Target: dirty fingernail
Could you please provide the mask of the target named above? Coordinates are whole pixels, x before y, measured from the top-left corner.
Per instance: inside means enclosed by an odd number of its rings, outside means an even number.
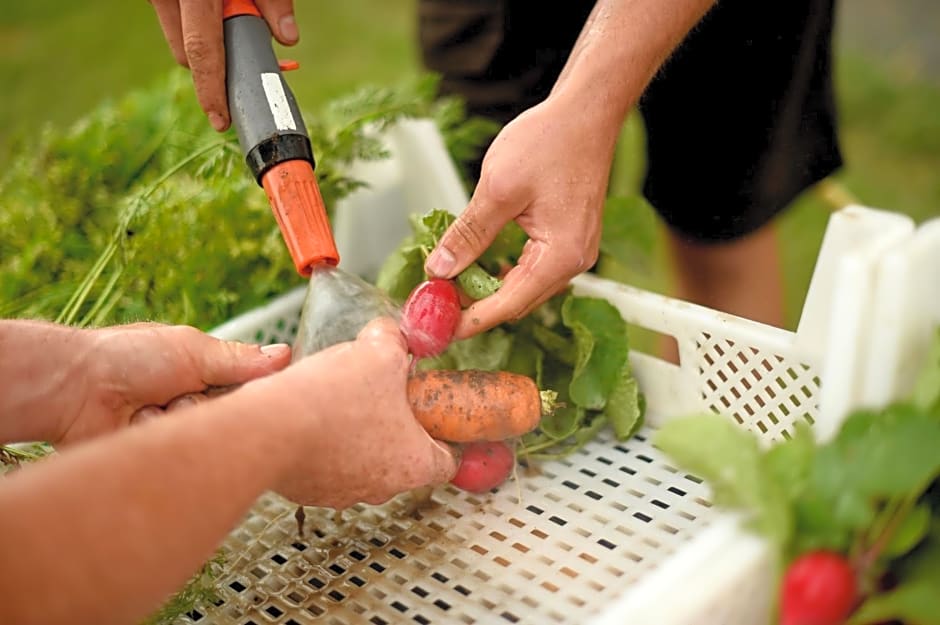
[[[134,424],[146,422],[146,421],[163,416],[165,412],[162,408],[155,406],[147,406],[140,409],[133,414],[130,421]]]
[[[220,132],[224,130],[227,126],[227,122],[224,116],[217,112],[210,112],[208,115],[209,122],[215,130]]]
[[[289,345],[282,343],[272,344],[263,346],[260,351],[265,355],[271,358],[279,357],[288,354],[290,349]]]
[[[299,35],[297,25],[293,15],[284,15],[279,21],[279,28],[283,38],[288,41],[293,42],[298,41]]]
[[[204,395],[208,398],[212,398],[226,394],[227,394],[237,389],[240,385],[229,385],[227,386],[213,386],[208,388],[204,391]]]
[[[447,277],[456,263],[456,259],[451,251],[442,247],[438,247],[429,257],[426,264],[426,268],[429,274],[438,277]]]
[[[193,394],[188,394],[179,397],[170,402],[165,410],[169,411],[173,411],[183,407],[194,405],[199,401]]]

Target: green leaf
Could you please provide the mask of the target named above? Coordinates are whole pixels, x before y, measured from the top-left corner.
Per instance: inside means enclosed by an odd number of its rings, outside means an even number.
[[[561,406],[552,413],[543,417],[540,424],[540,431],[557,441],[561,441],[575,434],[583,421],[586,413],[582,408],[575,406]]]
[[[836,456],[831,464],[826,467],[844,487],[858,490],[864,495],[884,497],[904,496],[923,489],[940,471],[940,422],[911,406],[893,405],[879,413],[861,411],[849,417],[842,429],[830,446]]]
[[[915,382],[912,398],[913,403],[922,410],[929,411],[940,417],[940,408],[940,328],[937,328],[933,337],[926,361]]]
[[[415,287],[425,278],[424,267],[425,258],[421,248],[417,246],[412,245],[401,247],[387,258],[380,269],[375,285],[384,291],[394,300],[400,302],[405,301]]]
[[[600,410],[604,408],[611,392],[621,377],[621,372],[628,355],[628,345],[626,325],[617,309],[607,300],[596,298],[569,296],[562,306],[562,322],[574,333],[576,357],[573,374],[569,388],[570,397],[578,405],[587,409]]]
[[[628,358],[622,367],[619,379],[611,392],[604,410],[604,414],[611,425],[617,439],[622,441],[632,437],[642,425],[643,419],[643,407],[638,383],[633,374],[630,362]]]
[[[478,260],[482,267],[488,271],[495,274],[507,266],[515,265],[522,253],[524,245],[528,238],[525,232],[516,223],[511,221],[504,226],[491,244]]]
[[[764,463],[772,479],[776,482],[791,501],[796,499],[803,491],[809,477],[816,450],[815,440],[809,426],[802,424],[798,424],[792,437],[775,444],[764,454]]]
[[[177,622],[185,615],[195,610],[205,610],[210,606],[219,601],[219,580],[225,574],[226,556],[225,552],[218,550],[214,557],[205,563],[187,582],[185,586],[171,596],[160,609],[143,620],[141,625],[170,625]]]
[[[654,443],[684,469],[705,479],[713,491],[715,503],[743,512],[755,529],[779,549],[788,542],[793,526],[792,514],[785,495],[768,471],[762,459],[757,438],[720,415],[709,414],[675,419],[668,422],[655,434]]]
[[[836,437],[818,451],[803,493],[795,505],[799,531],[796,549],[825,548],[840,550],[848,548],[856,534],[866,531],[874,522],[883,501],[898,498],[917,497],[940,472],[940,422],[909,405],[893,404],[882,411],[858,410],[847,418]]]
[[[504,370],[508,364],[514,340],[513,336],[501,328],[495,328],[487,332],[476,335],[470,338],[455,342],[448,348],[447,352],[453,359],[454,364],[457,369],[477,369],[491,371]]]
[[[535,380],[537,384],[541,389],[540,380],[544,353],[540,347],[526,334],[519,333],[514,335],[513,345],[508,358],[505,369],[508,371],[528,376]]]
[[[896,557],[906,554],[919,544],[929,532],[931,521],[931,511],[928,505],[919,505],[912,508],[895,531],[885,548],[883,554],[889,557]]]
[[[412,226],[414,233],[414,239],[416,244],[425,246],[432,249],[450,225],[455,221],[456,217],[450,212],[440,209],[434,209],[421,215],[414,215],[412,218]]]
[[[450,351],[445,351],[445,352],[434,357],[424,358],[419,361],[417,367],[418,370],[423,371],[439,369],[457,369],[457,363],[455,358]]]
[[[837,449],[830,446],[819,449],[801,496],[794,504],[798,530],[794,551],[822,548],[840,551],[848,548],[855,533],[871,526],[876,516],[875,501],[852,483],[854,467],[846,466],[844,458]]]
[[[940,610],[938,610],[938,597],[940,597],[940,546],[934,533],[924,549],[918,552],[899,573],[900,584],[888,592],[872,596],[866,600],[848,621],[849,625],[873,625],[893,620],[903,621],[907,625],[940,625]]]
[[[591,417],[590,423],[578,430],[574,436],[576,446],[580,447],[590,442],[608,422],[607,418],[604,414],[598,413]]]
[[[483,299],[492,295],[501,287],[502,281],[486,272],[477,262],[472,263],[457,276],[457,283],[468,296],[475,300]]]
[[[600,251],[623,266],[635,266],[642,263],[648,263],[653,251],[656,239],[656,214],[643,197],[639,195],[624,197],[611,197],[606,200],[604,207]]]
[[[555,360],[569,367],[573,367],[575,362],[576,356],[573,342],[571,339],[553,331],[544,325],[531,325],[530,330],[532,337],[542,349]]]

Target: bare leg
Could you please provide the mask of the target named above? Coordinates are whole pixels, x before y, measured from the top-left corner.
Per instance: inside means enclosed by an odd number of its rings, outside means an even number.
[[[706,244],[690,241],[670,231],[667,237],[668,247],[675,273],[676,297],[721,311],[779,327],[784,325],[783,281],[779,247],[775,225],[772,223],[741,239],[715,244]],[[679,361],[675,343],[664,341],[661,347],[662,356],[673,362]]]

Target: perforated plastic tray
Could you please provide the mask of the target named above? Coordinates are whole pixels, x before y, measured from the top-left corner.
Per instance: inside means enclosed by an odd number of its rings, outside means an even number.
[[[940,249],[940,228],[934,227],[930,241],[909,247],[915,226],[908,218],[854,206],[831,217],[797,333],[784,331],[588,275],[575,279],[576,292],[609,299],[629,322],[676,338],[682,363],[677,366],[635,351],[630,357],[648,404],[647,424],[633,440],[617,443],[605,433],[565,461],[544,463],[486,496],[470,495],[451,487],[437,487],[426,506],[407,493],[382,507],[359,506],[340,514],[307,507],[306,535],[299,537],[292,504],[271,493],[262,497],[224,544],[230,555],[223,579],[221,603],[185,622],[243,625],[320,623],[339,624],[612,623],[675,624],[768,622],[773,593],[767,552],[761,540],[740,530],[737,518],[713,509],[707,484],[673,467],[649,442],[651,433],[670,417],[704,411],[721,412],[768,443],[788,435],[797,421],[809,422],[821,438],[835,430],[846,408],[864,401],[867,377],[879,374],[896,380],[904,345],[924,337],[877,336],[896,356],[879,359],[866,347],[874,324],[899,311],[877,304],[879,291],[906,262],[885,260],[908,249]],[[397,206],[453,208],[465,200],[447,169],[429,178],[445,184],[428,191],[427,167],[447,161],[437,134],[419,122],[395,130],[390,142],[393,155],[405,155],[373,172],[371,190],[348,200],[337,226],[348,267],[367,274],[398,240],[357,245],[356,232],[401,232],[402,213],[374,208],[369,198],[398,198]],[[258,342],[292,341],[304,292],[298,290],[216,329],[217,337]],[[908,298],[917,298],[917,281],[904,283]],[[424,201],[415,202],[415,189],[425,184]]]
[[[675,551],[714,516],[700,480],[671,468],[641,434],[635,440],[620,444],[603,437],[568,461],[543,465],[539,474],[520,474],[520,481],[485,496],[469,495],[449,486],[436,489],[429,503],[418,503],[409,494],[382,508],[358,507],[337,517],[331,510],[308,509],[305,538],[299,538],[293,505],[273,495],[262,498],[245,524],[231,536],[226,547],[239,557],[224,580],[225,604],[206,617],[215,623],[301,623],[320,618],[329,623],[547,623],[581,623]]]

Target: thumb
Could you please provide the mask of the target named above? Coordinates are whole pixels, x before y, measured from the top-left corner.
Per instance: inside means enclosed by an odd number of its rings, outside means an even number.
[[[478,258],[489,246],[503,227],[515,213],[504,209],[511,208],[489,198],[482,185],[478,186],[468,205],[446,231],[426,261],[425,269],[429,276],[447,279],[453,278]]]
[[[197,375],[208,386],[227,386],[239,384],[270,374],[284,368],[289,364],[291,351],[287,344],[276,344],[261,346],[243,343],[217,340],[213,339],[211,343],[192,354]]]
[[[431,439],[432,464],[430,473],[427,484],[442,484],[450,481],[455,476],[458,469],[460,460],[458,449],[443,442]]]

